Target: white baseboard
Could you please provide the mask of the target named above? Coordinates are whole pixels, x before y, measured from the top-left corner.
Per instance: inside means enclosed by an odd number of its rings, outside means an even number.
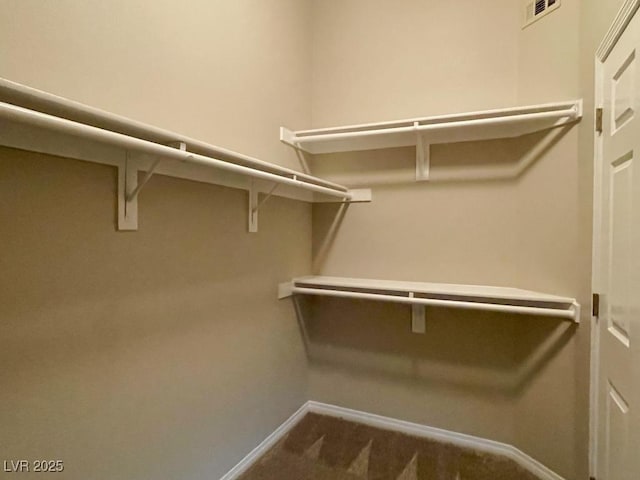
[[[219,480],[234,480],[249,469],[256,461],[286,435],[308,412],[308,401],[273,432]]]
[[[527,470],[544,480],[564,480],[563,478],[542,464],[511,445],[482,438],[391,418],[313,401],[308,401],[305,406],[307,411],[324,415],[333,416],[387,430],[395,431],[422,438],[427,438],[468,448],[487,453],[504,456],[514,461]]]
[[[312,401],[308,401],[273,433],[259,445],[220,480],[235,480],[251,466],[256,460],[281,439],[308,413],[315,413],[340,418],[374,427],[403,433],[418,437],[431,439],[473,449],[482,452],[502,456],[510,459],[542,480],[565,480],[561,476],[515,447],[507,444],[469,435],[449,431],[350,409],[333,405]]]

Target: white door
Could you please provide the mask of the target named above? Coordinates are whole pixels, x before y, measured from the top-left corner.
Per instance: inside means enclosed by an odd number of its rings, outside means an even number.
[[[600,68],[598,85],[600,102],[603,108],[603,121],[596,167],[596,221],[594,267],[594,285],[600,296],[600,314],[597,322],[599,349],[597,372],[597,480],[640,480],[640,175],[640,68],[638,64],[640,52],[640,12],[634,17]]]

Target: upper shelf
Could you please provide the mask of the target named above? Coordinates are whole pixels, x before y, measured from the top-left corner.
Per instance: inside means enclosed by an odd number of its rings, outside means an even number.
[[[281,141],[313,154],[377,149],[418,145],[419,136],[428,144],[461,142],[516,137],[567,124],[580,119],[582,115],[582,100],[565,102],[437,116],[394,121],[308,130],[292,131],[281,127]]]
[[[309,181],[315,184],[340,189],[344,188],[334,183],[291,169],[279,166],[250,156],[217,146],[174,132],[141,122],[27,86],[6,79],[0,78],[0,101],[77,123],[163,145],[167,145],[171,143],[184,143],[189,152],[248,167],[279,175],[283,175]]]
[[[290,283],[281,285],[279,293],[280,298],[293,294],[299,294],[355,298],[421,305],[517,313],[564,318],[579,322],[580,307],[574,298],[564,297],[514,288],[468,285],[411,282],[320,276],[298,277]]]
[[[277,192],[290,191],[318,195],[320,199],[332,198],[342,202],[370,201],[370,191],[359,191],[300,172],[286,168],[111,113],[0,78],[0,145],[118,166],[119,171],[118,212],[118,225],[121,230],[137,230],[137,196],[152,175],[156,173],[246,189],[250,191],[249,214],[249,231],[256,231],[258,210],[279,185],[283,187]],[[267,194],[263,202],[258,202],[259,191]],[[139,181],[138,170],[146,171],[146,175]],[[212,168],[201,170],[193,171],[194,166]]]

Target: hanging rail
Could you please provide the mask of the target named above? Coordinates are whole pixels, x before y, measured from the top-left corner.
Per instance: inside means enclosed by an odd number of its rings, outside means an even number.
[[[346,187],[305,174],[260,161],[249,162],[251,166],[244,165],[188,150],[187,144],[182,140],[170,141],[165,145],[152,140],[69,119],[0,101],[0,120],[76,137],[126,150],[126,159],[114,159],[107,162],[95,159],[92,154],[85,154],[76,158],[115,165],[118,169],[118,230],[137,230],[138,226],[137,214],[139,193],[156,171],[161,163],[166,160],[202,165],[250,178],[248,189],[249,197],[248,228],[249,232],[257,232],[258,210],[272,195],[277,185],[285,185],[297,189],[335,198],[340,202],[371,202],[371,191],[362,189],[350,190]],[[5,145],[28,150],[42,151],[39,142],[40,135],[22,134],[22,139],[17,142],[11,135],[7,138],[0,133],[0,140],[5,141]],[[139,160],[129,158],[131,152],[150,156],[154,159],[142,178],[138,179],[138,171],[142,164]],[[271,182],[274,186],[262,201],[258,203],[258,196],[262,187],[255,180]],[[67,147],[53,148],[44,140],[45,149],[43,153],[58,154]],[[271,171],[266,171],[260,168],[265,163]],[[217,151],[217,147],[211,146],[209,152]],[[125,120],[118,116],[121,126]],[[94,122],[107,126],[107,122]],[[227,151],[226,159],[232,156]],[[215,179],[209,183],[218,183]],[[136,129],[129,129],[130,133]],[[24,138],[28,138],[25,145]]]
[[[225,161],[235,162],[259,169],[282,175],[296,176],[301,180],[338,190],[346,190],[346,188],[338,184],[249,156],[160,128],[100,109],[5,79],[0,78],[0,101],[70,120],[82,124],[92,126],[160,144],[179,143],[184,143],[188,151]]]
[[[495,303],[477,302],[458,300],[445,300],[415,297],[407,297],[392,295],[370,293],[320,289],[295,286],[291,288],[291,294],[297,294],[362,299],[406,304],[445,307],[474,310],[491,311],[510,313],[527,314],[533,315],[566,318],[577,322],[576,314],[576,310],[573,306],[569,309],[560,309],[514,305],[508,305]]]
[[[280,190],[282,196],[313,202],[335,201],[342,202],[371,202],[371,191],[367,189],[350,189],[339,184],[242,154],[42,91],[0,78],[0,119],[17,127],[0,129],[0,144],[15,148],[116,166],[118,170],[118,230],[137,230],[138,197],[142,189],[156,172],[167,175],[249,190],[249,232],[257,232],[258,211],[275,190],[273,187],[261,202],[259,198],[268,183],[287,187]],[[182,168],[179,164],[197,164],[233,174],[228,176],[190,168]],[[82,141],[76,144],[68,142],[63,136],[73,136]],[[110,152],[100,148],[98,144],[116,148]],[[127,155],[121,155],[115,149],[124,149]],[[144,171],[143,178],[138,178],[138,171]],[[31,132],[31,126],[40,131]],[[250,178],[248,182],[241,177]],[[173,161],[171,165],[164,161]]]
[[[169,159],[186,162],[200,164],[252,177],[288,185],[347,200],[352,200],[353,194],[345,187],[331,188],[304,181],[227,162],[202,155],[181,150],[111,131],[79,123],[5,103],[0,101],[0,118],[18,122],[27,123],[31,125],[107,143],[127,149],[158,156]]]
[[[471,285],[429,283],[319,276],[295,278],[290,282],[279,284],[278,297],[283,298],[293,295],[309,295],[348,298],[408,304],[413,306],[414,324],[417,316],[424,317],[424,306],[430,306],[534,315],[569,319],[577,323],[580,319],[580,306],[574,298],[564,297],[514,288]],[[425,323],[422,317],[419,323]]]
[[[374,123],[294,131],[281,127],[280,140],[294,147],[312,154],[319,154],[411,146],[416,146],[416,180],[421,181],[430,179],[430,146],[434,144],[462,142],[516,137],[548,129],[567,125],[579,120],[582,115],[582,100],[500,109]]]
[[[476,127],[524,123],[541,120],[569,118],[574,119],[578,117],[579,111],[577,107],[572,107],[567,109],[516,115],[509,115],[500,117],[475,119],[437,123],[421,124],[417,120],[414,125],[408,126],[345,132],[312,134],[298,133],[290,139],[292,143],[303,144],[313,142],[326,142],[338,140],[403,133],[425,133],[433,131],[442,131],[452,129],[460,129],[470,127]]]

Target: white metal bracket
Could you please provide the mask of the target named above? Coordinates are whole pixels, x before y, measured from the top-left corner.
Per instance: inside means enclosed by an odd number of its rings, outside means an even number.
[[[414,127],[416,130],[416,181],[424,181],[429,180],[430,170],[430,144],[425,141],[423,134],[418,131],[419,122],[414,122]]]
[[[297,149],[300,149],[299,143],[295,141],[295,133],[291,130],[281,126],[280,131],[280,141],[289,145]]]
[[[124,163],[118,166],[118,230],[123,231],[134,231],[138,229],[138,195],[154,174],[162,159],[155,160],[142,179],[138,182],[138,168],[139,162],[131,160],[128,151]],[[166,145],[168,145],[186,152],[186,143],[182,142],[173,142]]]
[[[581,306],[578,302],[574,302],[571,306],[571,309],[573,313],[573,319],[575,323],[580,323],[581,310]]]
[[[258,190],[255,185],[255,181],[251,180],[248,195],[249,195],[248,210],[248,233],[256,233],[258,230]]]
[[[255,185],[255,182],[251,181],[249,192],[249,225],[248,229],[250,233],[254,233],[258,231],[258,214],[260,209],[271,197],[280,184],[275,182],[270,190],[260,202],[258,201],[259,197],[259,192]]]
[[[351,195],[351,199],[348,203],[367,203],[372,201],[372,189],[350,189],[349,192]]]
[[[426,331],[426,314],[424,305],[418,305],[414,304],[412,307],[412,333],[424,334]]]
[[[293,295],[293,282],[287,282],[283,283],[278,284],[278,299],[282,299],[290,297]]]
[[[152,177],[161,161],[161,159],[157,159],[151,166],[147,171],[141,181],[137,182],[137,170],[136,173],[135,187],[131,191],[127,190],[126,200],[129,202],[137,198],[138,195],[142,189]],[[133,182],[127,185],[129,186],[133,186]]]
[[[128,151],[124,163],[118,166],[118,230],[123,231],[134,231],[138,229],[138,206],[137,195],[130,198],[129,195],[137,186],[137,179],[138,171],[137,164],[129,158]]]
[[[426,333],[426,309],[425,305],[417,304],[411,305],[412,311],[412,318],[411,331],[414,333],[422,334]],[[413,292],[410,292],[408,297],[413,298],[414,296]]]

